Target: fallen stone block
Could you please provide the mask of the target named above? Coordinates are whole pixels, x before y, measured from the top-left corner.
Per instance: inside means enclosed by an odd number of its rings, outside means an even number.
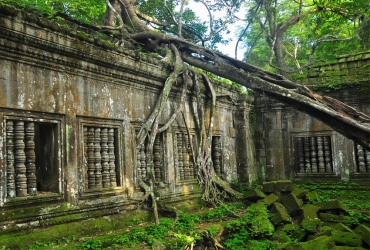
[[[316,191],[314,191],[306,193],[304,197],[306,201],[307,200],[310,203],[316,203],[320,200],[319,199],[318,195]]]
[[[337,230],[333,230],[331,233],[331,237],[336,244],[338,245],[351,246],[358,247],[362,245],[362,239],[361,235],[355,233],[338,231]]]
[[[359,247],[342,246],[334,246],[336,247],[332,248],[332,250],[366,250],[365,248]]]
[[[345,224],[349,226],[354,226],[359,224],[359,222],[358,218],[341,214],[339,215],[327,213],[318,213],[318,218],[325,222],[332,222],[339,223],[343,222]]]
[[[338,200],[334,200],[334,201],[321,202],[314,204],[320,207],[320,211],[326,212],[327,211],[340,213],[349,214],[349,210],[346,207],[342,202]]]
[[[301,223],[303,229],[309,232],[313,232],[312,233],[316,231],[321,222],[319,218],[318,217],[317,213],[319,209],[319,207],[311,204],[307,204],[302,207],[303,214],[303,219]]]
[[[312,220],[319,219],[317,213],[319,210],[321,208],[315,205],[309,204],[305,204],[302,209],[303,213],[303,219]]]
[[[266,195],[262,192],[258,190],[249,190],[244,193],[244,198],[247,200],[252,201],[254,202],[262,199],[266,197]]]
[[[333,230],[334,229],[338,231],[347,232],[351,232],[352,234],[353,230],[352,230],[347,226],[342,223],[337,223],[337,224],[333,226]],[[370,238],[370,235],[369,236]]]
[[[300,228],[297,224],[286,224],[276,229],[276,232],[284,231],[292,240],[300,242],[306,235],[306,232]]]
[[[356,233],[362,236],[362,240],[370,247],[370,228],[362,224],[358,225],[354,230],[354,233]]]
[[[271,220],[274,225],[277,226],[281,225],[282,224],[286,224],[291,223],[291,218],[288,213],[286,209],[281,203],[275,202],[271,207],[272,220]]]
[[[277,192],[291,192],[292,190],[292,181],[290,180],[278,180],[280,181],[275,181],[275,188]]]
[[[278,180],[280,181],[264,182],[262,183],[263,191],[263,192],[268,193],[274,193],[285,192],[285,193],[293,191],[292,190],[292,181],[290,180]]]
[[[268,207],[271,206],[274,202],[278,202],[279,201],[279,197],[276,195],[272,193],[266,197],[262,200]]]
[[[304,250],[299,244],[292,242],[287,242],[289,243],[284,243],[279,246],[278,249],[287,250]]]
[[[295,196],[296,194],[296,197],[301,199],[302,198],[309,192],[305,190],[295,186],[293,186],[292,188],[292,192]]]
[[[277,240],[278,242],[283,243],[292,242],[292,240],[288,234],[285,231],[279,230],[274,233],[273,238]]]
[[[334,241],[328,236],[321,236],[309,241],[301,243],[300,246],[305,250],[311,250],[328,249],[332,249],[335,245]]]
[[[280,199],[281,201],[281,202],[287,210],[290,215],[295,214],[299,211],[300,211],[303,204],[302,200],[299,199],[292,193],[289,194],[284,196]]]
[[[273,182],[263,182],[262,184],[262,188],[263,192],[268,193],[273,193],[275,190],[275,183]]]

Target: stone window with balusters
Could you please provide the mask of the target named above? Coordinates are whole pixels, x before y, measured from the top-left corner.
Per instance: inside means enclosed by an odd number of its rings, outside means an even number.
[[[174,155],[175,165],[177,173],[177,179],[180,181],[193,180],[196,176],[196,167],[194,164],[193,153],[191,149],[191,142],[194,150],[194,143],[195,135],[191,133],[189,138],[188,132],[182,131],[176,131],[174,139]]]
[[[92,124],[83,124],[83,134],[84,148],[83,155],[85,164],[84,171],[85,189],[89,190],[107,188],[112,188],[120,186],[120,164],[118,154],[119,143],[118,132],[119,128],[115,126],[96,124]]]
[[[363,149],[363,147],[356,143],[355,144],[355,148],[356,166],[356,172],[359,173],[370,173],[370,151]]]
[[[53,120],[24,117],[5,117],[5,121],[6,127],[5,131],[6,163],[6,196],[10,198],[17,197],[34,196],[42,194],[55,193],[61,193],[60,175],[61,168],[60,145],[61,145],[60,126],[61,120]]]
[[[211,150],[213,166],[216,173],[216,174],[220,175],[223,173],[222,166],[222,162],[221,155],[222,157],[221,150],[221,136],[213,136],[212,139],[212,152]]]
[[[331,144],[331,136],[323,135],[325,136],[309,136],[295,137],[296,150],[297,168],[297,172],[301,174],[320,173],[333,173],[332,151]]]
[[[164,159],[163,132],[156,135],[153,146],[153,164],[154,176],[156,183],[165,182],[166,177],[166,173],[164,165]],[[147,138],[140,146],[137,150],[136,168],[136,172],[137,178],[142,179],[147,179],[147,147],[146,149],[147,142]]]

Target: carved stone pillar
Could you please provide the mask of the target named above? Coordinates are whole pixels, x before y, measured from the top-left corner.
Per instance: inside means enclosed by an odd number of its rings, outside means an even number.
[[[25,163],[26,159],[25,150],[24,152],[25,147],[24,138],[25,140],[24,126],[24,122],[22,121],[16,121],[15,124],[15,131],[14,135],[15,141],[15,171],[16,177],[15,175],[16,187],[16,195],[19,197],[23,196],[27,196],[27,185],[26,168]]]
[[[110,177],[109,157],[108,150],[108,129],[106,128],[102,128],[101,131],[101,149],[102,175],[102,185],[104,188],[109,187],[111,186]]]
[[[184,179],[188,180],[189,179],[190,179],[189,159],[188,147],[189,143],[188,135],[185,132],[183,135],[183,159],[184,175]]]
[[[216,174],[221,175],[221,163],[220,159],[221,155],[220,149],[221,150],[220,140],[220,136],[214,136],[212,139],[212,158],[214,169],[216,173]]]
[[[96,188],[102,188],[102,176],[101,169],[102,171],[101,160],[102,160],[101,155],[101,144],[100,146],[101,140],[101,129],[99,128],[95,128],[94,141],[94,148],[95,166],[95,182]]]
[[[188,150],[189,158],[189,178],[194,178],[196,177],[195,175],[195,171],[194,160],[193,156],[194,157],[192,153],[191,146],[190,144],[193,142],[193,138],[191,134],[190,137],[190,138],[187,150]]]
[[[364,153],[363,148],[359,145],[357,143],[357,151],[358,167],[358,172],[361,173],[366,173],[366,167]]]
[[[25,145],[26,165],[27,187],[27,193],[32,196],[37,194],[36,175],[36,167],[35,162],[36,158],[35,151],[35,145],[34,138],[35,134],[34,127],[34,123],[32,122],[27,122],[26,124]]]
[[[250,119],[250,111],[253,106],[254,98],[253,96],[241,96],[236,107],[234,123],[235,127],[230,129],[235,131],[235,135],[231,136],[235,137],[236,157],[238,179],[243,182],[251,182],[258,179],[258,172],[257,167],[258,165],[255,160],[256,159],[255,155],[256,153],[253,138],[253,126],[257,123],[256,119]],[[255,116],[252,117],[256,118]]]
[[[333,171],[332,165],[331,150],[330,140],[330,136],[325,136],[323,139],[324,148],[325,166],[325,172],[328,173],[332,173]]]
[[[87,148],[87,132],[88,134],[87,127],[85,126],[83,126],[83,160],[84,168],[83,172],[84,178],[84,183],[85,189],[88,189],[88,165]]]
[[[141,156],[140,149],[142,148],[138,149],[137,150],[137,157],[136,164],[137,178],[140,179],[142,178],[141,163]]]
[[[300,137],[298,137],[297,140],[298,154],[298,158],[299,172],[301,173],[305,173],[304,155],[304,142],[303,144],[304,138]]]
[[[94,147],[94,134],[95,134],[93,126],[88,128],[87,139],[87,154],[88,174],[88,187],[89,189],[94,188],[96,187],[95,172],[95,166]]]
[[[114,133],[114,129],[113,128],[109,128],[111,129],[108,129],[108,147],[109,163],[109,167],[110,183],[111,187],[116,187],[117,185],[116,172],[115,159],[116,161],[115,152],[115,143],[114,139],[115,139]]]
[[[140,149],[140,153],[141,169],[141,176],[144,180],[146,177],[147,172],[146,169],[146,157],[145,148],[143,144]]]
[[[313,173],[317,173],[318,171],[317,161],[316,144],[316,137],[310,137],[310,141],[311,161],[311,168]]]
[[[160,145],[160,141],[159,134],[155,139],[153,148],[154,154],[153,158],[154,168],[154,173],[156,181],[157,182],[158,182],[162,181],[161,166],[161,162]]]
[[[183,148],[182,141],[182,133],[177,133],[177,145],[178,153],[177,157],[178,161],[178,166],[179,176],[180,180],[184,180],[184,176],[183,159],[183,151],[182,146]]]
[[[15,186],[15,177],[14,156],[14,141],[13,143],[14,137],[14,130],[13,121],[8,120],[6,123],[6,141],[7,161],[7,196],[10,197],[15,197],[16,193]]]
[[[325,166],[324,157],[323,144],[323,140],[321,136],[318,136],[317,139],[317,148],[318,158],[319,172],[321,173],[325,173]]]
[[[310,158],[311,158],[310,155],[310,142],[309,137],[305,137],[304,140],[304,149],[305,165],[305,172],[308,173],[312,172]]]
[[[370,151],[367,151],[366,149],[365,153],[366,157],[365,156],[366,162],[366,168],[368,173],[370,173]]]

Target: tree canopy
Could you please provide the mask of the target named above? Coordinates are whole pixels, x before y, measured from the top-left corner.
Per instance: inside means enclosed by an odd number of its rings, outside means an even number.
[[[274,70],[285,75],[291,72],[301,72],[306,66],[315,62],[332,60],[339,55],[359,52],[370,47],[369,39],[370,33],[368,27],[370,20],[370,5],[369,1],[327,0],[301,0],[297,1],[281,0],[251,0],[246,3],[248,10],[246,17],[246,25],[243,29],[240,38],[247,49],[245,58],[248,62],[267,69]]]

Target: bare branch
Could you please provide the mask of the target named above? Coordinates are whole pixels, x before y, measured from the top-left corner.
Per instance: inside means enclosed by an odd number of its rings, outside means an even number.
[[[241,21],[248,21],[248,19],[244,19],[237,16],[231,7],[227,5],[227,3],[223,0],[221,0],[224,6],[226,7],[230,14],[231,14],[237,19]]]
[[[358,37],[357,31],[356,34],[354,36],[346,38],[338,38],[338,36],[330,35],[325,35],[325,36],[321,38],[316,40],[311,47],[311,49],[309,59],[309,63],[312,63],[315,51],[319,44],[326,42],[330,42],[345,41],[349,41],[357,37]]]

